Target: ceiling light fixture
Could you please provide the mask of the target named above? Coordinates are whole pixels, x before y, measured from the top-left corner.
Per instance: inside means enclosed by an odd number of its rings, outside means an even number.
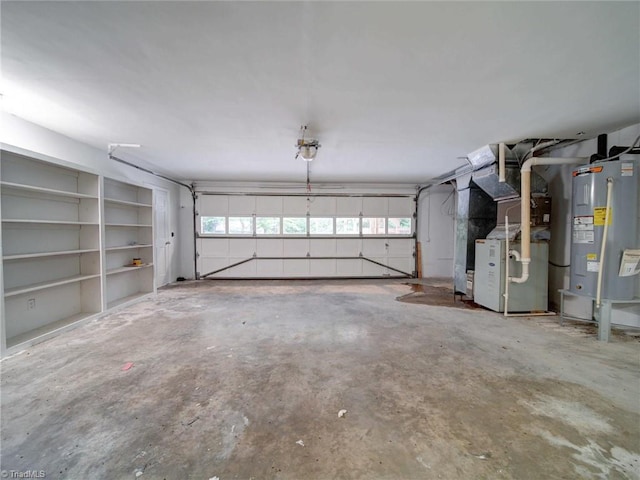
[[[310,162],[317,156],[317,152],[321,145],[319,143],[317,139],[305,139],[305,135],[309,126],[305,125],[301,126],[300,137],[297,142],[298,151],[295,158],[301,157],[305,162]]]

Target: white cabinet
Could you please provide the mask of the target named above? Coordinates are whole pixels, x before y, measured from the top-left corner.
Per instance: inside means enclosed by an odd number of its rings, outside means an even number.
[[[2,253],[4,288],[5,337],[8,348],[50,333],[102,310],[102,285],[100,243],[99,176],[29,158],[9,152],[2,152],[1,178],[2,228]]]
[[[104,178],[104,210],[106,290],[105,300],[107,309],[130,301],[154,291],[153,254],[153,228],[152,190],[142,187],[107,178]],[[138,260],[142,265],[136,266],[133,260]]]
[[[2,351],[40,341],[80,321],[155,292],[155,278],[153,268],[153,193],[151,189],[86,172],[61,163],[50,162],[25,154],[3,150],[0,171],[2,258],[2,286],[3,328]],[[134,259],[140,259],[141,265],[134,265]]]

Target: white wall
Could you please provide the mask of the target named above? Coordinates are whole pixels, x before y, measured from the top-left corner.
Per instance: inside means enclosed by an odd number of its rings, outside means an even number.
[[[180,208],[183,203],[182,189],[188,193],[185,188],[134,168],[108,159],[106,144],[104,151],[76,141],[50,130],[31,123],[3,111],[0,118],[0,143],[50,157],[53,161],[125,181],[142,184],[150,188],[157,187],[168,190],[170,210],[170,231],[175,232],[172,258],[170,264],[172,281],[178,276],[193,277],[193,261],[185,263],[181,256],[185,248],[193,243],[193,225],[181,219],[186,209],[191,217],[190,195],[187,195],[190,204],[184,208]]]
[[[425,190],[420,197],[418,207],[418,239],[421,243],[422,251],[422,261],[423,277],[453,277],[453,265],[455,230],[455,192],[452,185],[438,185]]]
[[[572,172],[575,166],[563,166],[539,167],[535,169],[549,182],[549,188],[552,199],[552,214],[551,237],[549,252],[550,260],[561,265],[568,265],[570,261],[571,235],[571,208]],[[558,290],[568,288],[570,279],[570,268],[560,268],[549,265],[549,285],[551,302],[559,309],[560,297]],[[548,156],[559,157],[588,157],[597,152],[597,139],[591,139],[566,147],[555,150]],[[608,149],[612,146],[630,146],[640,133],[640,123],[608,134]],[[617,306],[612,313],[612,321],[616,323],[636,326],[640,326],[640,306]],[[566,297],[565,308],[567,314],[581,318],[590,319],[592,315],[592,302],[587,299],[576,297]],[[640,297],[640,281],[639,290],[636,294]],[[640,219],[640,207],[638,213]]]

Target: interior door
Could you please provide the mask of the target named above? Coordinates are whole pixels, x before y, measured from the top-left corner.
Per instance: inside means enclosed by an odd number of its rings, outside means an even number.
[[[173,244],[169,229],[169,211],[168,204],[169,196],[168,191],[161,189],[155,189],[154,196],[154,201],[155,223],[154,227],[155,237],[154,241],[155,249],[155,260],[156,282],[158,287],[168,284],[171,280],[171,274],[170,269]]]

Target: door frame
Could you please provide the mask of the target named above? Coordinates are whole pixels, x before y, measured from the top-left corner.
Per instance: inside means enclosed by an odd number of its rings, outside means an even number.
[[[172,268],[171,255],[167,255],[165,250],[165,260],[166,265],[164,278],[160,278],[160,270],[157,265],[159,258],[158,250],[161,248],[169,249],[173,248],[172,238],[170,234],[171,229],[170,224],[170,211],[169,207],[170,201],[170,190],[163,188],[154,186],[154,198],[153,196],[154,216],[153,220],[154,226],[154,255],[156,264],[155,267],[155,275],[156,287],[160,287],[167,284],[171,283],[172,273]],[[164,210],[165,238],[164,236],[165,245],[161,246],[156,243],[158,239],[159,227],[157,220],[157,215],[159,215],[158,203],[159,193],[165,195],[166,202]]]

